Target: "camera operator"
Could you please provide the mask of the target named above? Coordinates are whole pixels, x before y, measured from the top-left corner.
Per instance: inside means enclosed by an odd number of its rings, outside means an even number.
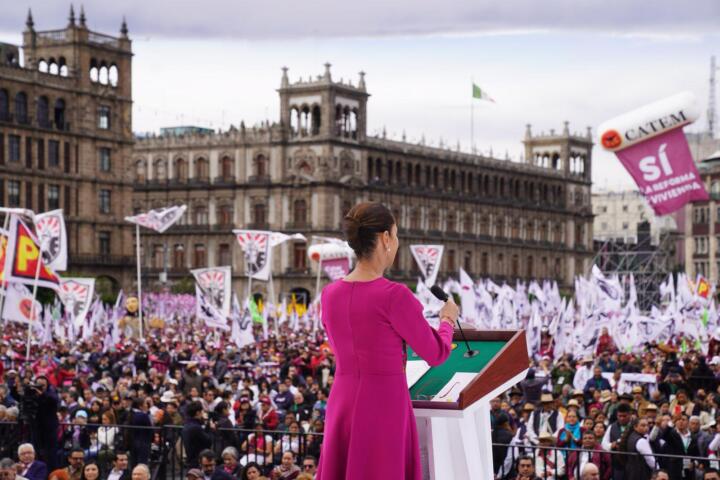
[[[38,376],[33,383],[29,383],[24,385],[16,384],[12,392],[12,396],[20,401],[20,418],[27,426],[30,433],[30,441],[35,447],[39,458],[47,464],[48,471],[52,471],[55,467],[55,453],[57,449],[57,442],[58,422],[57,411],[59,402],[57,394],[45,376]]]

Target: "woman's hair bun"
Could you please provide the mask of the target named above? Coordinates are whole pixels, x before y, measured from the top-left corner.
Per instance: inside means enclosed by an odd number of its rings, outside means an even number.
[[[354,206],[345,216],[343,223],[344,231],[347,242],[354,251],[358,259],[367,258],[375,248],[377,241],[377,234],[387,231],[389,232],[395,223],[395,219],[389,209],[383,204],[376,202],[364,202]]]

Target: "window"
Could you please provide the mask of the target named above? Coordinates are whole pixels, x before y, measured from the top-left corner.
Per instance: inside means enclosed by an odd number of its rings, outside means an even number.
[[[204,244],[195,244],[193,252],[193,264],[195,268],[206,267],[206,253]]]
[[[307,221],[307,205],[305,200],[299,199],[301,200],[295,200],[293,206],[293,213],[294,223],[296,227],[301,227],[306,225]]]
[[[18,123],[25,124],[29,123],[28,120],[27,95],[23,92],[19,92],[15,97],[15,118]]]
[[[468,273],[470,273],[473,271],[472,266],[472,254],[470,251],[466,251],[465,253],[463,265],[464,270]]]
[[[261,177],[267,175],[267,161],[265,156],[261,154],[256,157],[255,162],[255,176]]]
[[[67,173],[71,172],[70,171],[70,143],[68,142],[64,142],[64,171]]]
[[[488,253],[484,251],[481,255],[481,263],[480,267],[481,273],[486,274],[489,272],[489,260]]]
[[[37,140],[37,157],[38,169],[45,169],[45,140],[41,138]]]
[[[218,224],[224,226],[231,226],[233,223],[233,210],[231,206],[227,205],[219,206],[218,213]]]
[[[450,272],[454,272],[456,269],[455,255],[455,251],[451,249],[452,250],[448,250],[447,255],[447,270]]]
[[[37,111],[36,113],[38,126],[42,128],[50,128],[49,111],[49,102],[47,96],[39,96],[37,102]]]
[[[254,205],[253,210],[253,223],[257,226],[261,226],[266,224],[265,204],[260,203]]]
[[[609,225],[605,222],[602,222],[601,225],[601,230],[607,230],[608,226]]]
[[[48,210],[54,210],[60,208],[60,189],[58,185],[49,185],[47,194],[48,204]]]
[[[17,135],[8,135],[8,156],[11,162],[20,162],[20,137]]]
[[[106,106],[100,106],[98,110],[98,128],[101,129],[106,130],[110,129],[110,125],[111,116],[110,107]]]
[[[228,156],[222,158],[221,165],[221,172],[223,179],[228,180],[232,178],[234,174],[234,169],[233,160]]]
[[[203,181],[207,181],[209,177],[209,165],[207,160],[203,158],[199,158],[195,160],[195,179]]]
[[[628,222],[623,222],[622,225],[622,229],[624,230],[628,230],[629,226]]]
[[[26,137],[25,142],[25,164],[28,169],[32,168],[33,167],[32,160],[32,138],[28,137]]]
[[[103,256],[110,255],[111,251],[111,237],[110,232],[104,232],[99,232],[98,236],[99,246],[99,254]]]
[[[529,256],[527,257],[526,270],[526,277],[528,278],[532,278],[534,274],[533,256]]]
[[[99,150],[99,167],[101,171],[106,172],[110,172],[111,168],[111,149],[106,147],[100,147]]]
[[[25,191],[26,195],[25,203],[25,207],[32,210],[33,208],[33,202],[32,198],[33,192],[33,184],[30,182],[26,182],[26,187]]]
[[[70,215],[71,209],[71,187],[69,186],[65,186],[64,189],[64,214],[66,215]]]
[[[9,207],[20,207],[20,181],[10,180],[8,183],[8,203]]]
[[[218,250],[218,264],[221,266],[228,266],[232,265],[232,262],[230,244],[224,243],[219,245]]]
[[[203,206],[195,207],[194,214],[194,225],[206,225],[209,223],[208,212],[207,208]]]
[[[55,103],[54,110],[54,116],[55,128],[61,130],[65,130],[65,101],[62,99],[57,99]]]
[[[48,143],[48,163],[50,167],[58,167],[60,164],[60,145],[59,141],[51,140]],[[40,154],[40,152],[37,153]]]
[[[41,212],[45,211],[46,210],[45,203],[45,185],[43,184],[38,184],[37,193],[37,210]]]
[[[301,242],[297,242],[293,244],[293,268],[296,270],[303,270],[303,271],[307,269],[307,261],[306,244]]]
[[[165,265],[165,256],[164,245],[160,244],[153,244],[152,249],[152,255],[151,257],[152,267],[158,270],[164,269]]]
[[[185,268],[186,263],[185,262],[185,250],[184,245],[180,244],[175,244],[173,251],[173,266],[172,264],[173,269],[181,269]]]
[[[9,98],[8,91],[4,89],[0,89],[0,121],[9,121]]]
[[[106,189],[102,189],[99,193],[99,210],[101,214],[107,214],[111,213],[111,191]]]
[[[456,231],[456,227],[457,219],[456,215],[452,212],[451,211],[448,215],[447,220],[446,230],[452,233]]]
[[[622,211],[624,212],[628,212],[628,205],[622,205]]]

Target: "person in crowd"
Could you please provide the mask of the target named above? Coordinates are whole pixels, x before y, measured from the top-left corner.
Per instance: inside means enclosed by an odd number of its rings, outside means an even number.
[[[593,358],[589,356],[585,356],[579,363],[581,364],[576,369],[575,375],[573,381],[573,388],[576,390],[584,390],[588,380],[593,376]]]
[[[302,467],[303,473],[310,475],[311,480],[314,479],[317,469],[317,459],[313,456],[308,455],[304,457]]]
[[[81,477],[80,476],[81,480],[99,480],[100,476],[100,469],[96,462],[86,462],[83,466]]]
[[[591,462],[585,464],[582,468],[581,473],[581,477],[580,475],[581,480],[600,480],[600,472],[597,466]]]
[[[240,480],[260,480],[266,478],[262,474],[262,468],[257,462],[251,462],[244,466]]]
[[[191,468],[197,468],[199,459],[200,452],[212,447],[212,436],[203,426],[203,408],[201,402],[191,402],[186,409],[186,423],[183,427],[181,435],[182,442],[185,452],[186,465]],[[214,422],[210,421],[209,428],[214,429]]]
[[[31,443],[23,443],[18,448],[19,467],[18,469],[20,476],[27,478],[29,480],[46,480],[48,475],[48,469],[45,463],[36,459],[35,450]]]
[[[199,462],[203,476],[203,480],[233,480],[233,477],[222,468],[217,468],[215,453],[212,449],[205,449],[200,452],[199,457]]]
[[[130,474],[128,470],[129,460],[127,452],[120,450],[114,452],[112,460],[112,467],[105,480],[129,480]]]
[[[720,473],[717,469],[713,468],[707,468],[703,473],[702,480],[720,480]]]
[[[505,462],[508,452],[508,448],[511,444],[514,436],[508,415],[503,412],[498,415],[495,419],[495,426],[492,431],[491,435],[492,443],[492,450],[494,473],[497,475]]]
[[[616,416],[616,421],[613,422],[606,431],[602,441],[602,446],[605,451],[612,452],[619,451],[618,443],[629,424],[631,420],[631,409],[629,405],[625,404],[620,404],[617,409]],[[624,466],[620,464],[619,457],[613,457],[613,480],[624,480]]]
[[[239,478],[242,472],[242,468],[239,462],[239,454],[236,448],[232,446],[228,446],[223,450],[221,454],[221,458],[223,463],[222,468],[227,474],[235,478],[235,479]]]
[[[648,480],[656,466],[656,461],[651,447],[647,437],[649,429],[646,419],[633,419],[623,433],[617,444],[618,451],[627,453],[619,463],[624,463],[623,475],[625,479],[640,480]]]
[[[564,428],[564,420],[561,414],[555,407],[555,402],[551,393],[543,393],[540,398],[541,406],[540,410],[534,410],[530,416],[528,423],[528,439],[534,444],[538,443],[540,434],[544,432],[552,434]]]
[[[271,480],[292,480],[297,479],[301,472],[301,469],[295,464],[295,454],[291,451],[287,451],[282,454],[282,460],[281,464],[275,467],[272,471],[270,476]]]
[[[67,476],[69,480],[80,480],[82,475],[85,455],[83,449],[78,447],[74,447],[70,452],[68,456],[68,465],[65,469]]]
[[[593,464],[598,470],[600,480],[611,480],[612,470],[612,460],[610,454],[601,450],[596,437],[592,430],[587,430],[582,433],[582,442],[581,449],[571,451],[568,456],[567,467],[568,480],[575,480],[582,477],[581,473],[585,464]]]
[[[559,480],[564,478],[566,466],[565,457],[563,452],[554,448],[555,444],[555,439],[553,435],[546,431],[542,431],[538,438],[538,446],[535,450],[535,470],[538,476],[546,480]]]
[[[138,464],[133,468],[131,476],[131,480],[150,480],[151,476],[150,470],[148,466],[144,464]]]
[[[516,467],[517,475],[512,480],[541,480],[535,473],[535,463],[532,457],[527,455],[518,457],[516,463]]]
[[[11,458],[7,458],[0,459],[0,477],[3,480],[27,480],[26,478],[17,473],[17,469],[14,462]]]

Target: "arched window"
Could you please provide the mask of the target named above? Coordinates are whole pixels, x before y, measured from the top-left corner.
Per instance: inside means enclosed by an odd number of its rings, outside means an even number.
[[[233,159],[227,156],[224,156],[221,161],[221,174],[223,179],[227,181],[228,180],[232,180],[234,177],[234,163]]]
[[[49,99],[45,96],[40,96],[37,100],[37,111],[36,113],[38,126],[42,128],[47,128],[50,126],[49,115]]]
[[[146,168],[144,160],[137,160],[135,163],[135,181],[139,183],[144,183],[146,180]]]
[[[319,106],[315,105],[312,109],[312,124],[311,135],[317,135],[320,133],[321,119],[321,112]]]
[[[15,97],[15,118],[18,123],[24,124],[28,124],[28,114],[27,95],[23,92],[18,92]]]
[[[209,163],[207,159],[203,158],[199,158],[195,160],[195,178],[200,181],[207,181],[209,177]]]
[[[429,214],[428,221],[428,229],[431,230],[438,230],[438,220],[439,220],[437,211],[436,210],[432,210]]]
[[[38,62],[38,71],[42,73],[48,73],[48,62],[44,59],[41,58]]]
[[[60,57],[59,60],[59,75],[63,77],[67,77],[68,75],[68,68],[66,63],[66,59],[64,57]]]
[[[178,270],[186,268],[185,257],[185,249],[183,244],[175,244],[173,250],[173,261],[172,268]]]
[[[457,224],[457,218],[455,213],[454,212],[450,212],[448,213],[446,230],[449,232],[456,232]]]
[[[175,179],[180,182],[184,182],[187,181],[187,162],[181,158],[177,158],[174,163],[174,171]]]
[[[370,182],[374,179],[374,162],[372,158],[368,157],[367,162],[367,181]]]
[[[293,207],[293,220],[296,227],[304,227],[307,223],[307,205],[306,201],[302,199],[294,200]]]
[[[65,101],[61,98],[56,100],[54,107],[54,119],[55,127],[60,130],[65,130],[65,121],[66,113],[65,115],[66,108]]]
[[[7,89],[0,89],[0,121],[5,121],[9,120],[9,95]]]
[[[97,62],[95,59],[91,59],[89,71],[89,75],[91,82],[95,83],[98,82],[99,78],[99,70]]]
[[[375,159],[375,178],[378,180],[382,181],[383,177],[382,162],[380,158]]]
[[[526,277],[529,279],[533,277],[534,273],[533,256],[529,256],[527,257],[526,268]]]
[[[410,217],[410,228],[414,230],[420,230],[421,228],[421,223],[420,210],[419,208],[415,208],[411,210]]]
[[[159,181],[163,181],[167,180],[167,171],[165,161],[164,159],[157,159],[153,164],[153,179]]]
[[[59,73],[59,67],[54,58],[49,59],[48,73],[54,75],[58,75]]]
[[[108,85],[109,70],[106,64],[102,63],[99,70],[99,75],[98,79],[99,83],[103,85]]]
[[[262,154],[260,154],[255,157],[254,166],[254,172],[255,176],[259,177],[263,177],[268,175],[267,162],[267,158]]]
[[[207,267],[205,244],[195,244],[193,254],[193,267],[197,268]]]
[[[463,233],[472,235],[473,233],[474,235],[474,228],[473,215],[471,212],[467,212],[464,214]]]
[[[112,64],[109,69],[108,74],[108,79],[109,83],[112,87],[116,87],[118,83],[119,75],[118,69],[117,65],[113,64]]]

